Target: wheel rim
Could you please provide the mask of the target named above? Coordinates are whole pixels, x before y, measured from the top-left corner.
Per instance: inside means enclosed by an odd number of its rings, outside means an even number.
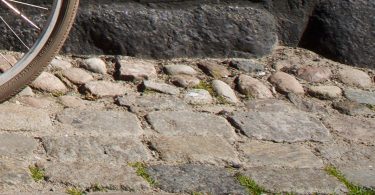
[[[19,41],[24,48],[24,53],[22,57],[13,65],[8,69],[0,75],[0,86],[4,84],[17,75],[29,65],[35,58],[38,54],[44,53],[43,48],[45,46],[55,27],[62,7],[62,0],[55,0],[52,2],[47,14],[47,16],[43,25],[37,25],[37,22],[32,21],[32,19],[21,11],[15,4],[26,3],[19,0],[0,0],[0,4],[2,4],[2,8],[6,9],[17,17],[22,18],[24,23],[23,25],[27,24],[31,27],[40,29],[38,35],[34,39],[32,44],[21,39],[19,35],[15,34],[14,30],[9,29],[13,27],[4,19],[4,17],[0,16],[0,21],[13,35],[15,39]],[[24,5],[22,6],[40,6],[34,4]],[[17,15],[17,11],[12,8],[16,8],[21,13]],[[0,58],[5,58],[1,53]],[[11,64],[9,60],[6,59],[4,60]],[[32,8],[39,9],[43,8],[34,7]]]

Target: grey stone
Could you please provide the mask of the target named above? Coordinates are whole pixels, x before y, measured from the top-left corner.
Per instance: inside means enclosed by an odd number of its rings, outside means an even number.
[[[155,91],[172,95],[176,95],[180,93],[180,90],[177,88],[171,85],[164,83],[159,83],[151,81],[144,81],[143,84],[144,88],[150,90]]]
[[[375,105],[375,92],[372,92],[355,89],[354,89],[349,88],[344,90],[344,93],[347,98],[352,101],[365,104]]]
[[[339,102],[335,102],[332,104],[333,108],[334,108],[340,112],[340,113],[352,116],[356,116],[360,115],[363,116],[367,116],[373,114],[375,115],[375,113],[372,111],[365,105],[347,100],[345,101]]]
[[[238,159],[236,150],[226,141],[222,138],[217,136],[161,136],[163,137],[156,138],[151,141],[152,145],[158,152],[161,160],[166,161],[173,164],[178,163],[196,163],[214,165],[218,165],[239,164],[239,159]]]
[[[156,166],[152,166],[147,169],[149,173],[156,181],[158,187],[164,191],[175,193],[191,193],[198,192],[210,194],[246,194],[247,192],[245,188],[239,185],[239,184],[235,179],[233,173],[229,173],[227,169],[221,168],[212,167],[201,165],[188,165],[174,166],[158,165]]]
[[[311,141],[316,141],[323,142],[329,140],[330,136],[329,130],[323,126],[323,124],[317,119],[307,113],[298,110],[290,106],[284,105],[275,105],[274,109],[272,109],[272,105],[264,110],[253,110],[246,112],[235,112],[230,118],[233,124],[249,137],[253,137],[260,140],[269,140],[277,142],[288,142]]]
[[[159,94],[149,94],[141,96],[133,95],[128,95],[120,97],[118,97],[116,101],[118,105],[127,107],[128,108],[133,112],[140,113],[145,113],[153,111],[166,110],[190,110],[189,106],[180,99],[174,96]]]
[[[53,129],[51,121],[47,112],[38,109],[27,107],[11,104],[4,104],[0,106],[0,130],[17,131],[43,131]]]
[[[147,115],[147,119],[154,129],[158,132],[163,135],[171,136],[180,135],[193,135],[210,136],[214,135],[221,136],[225,138],[233,139],[235,136],[234,130],[227,121],[223,118],[216,116],[212,114],[193,112],[185,111],[160,111],[158,112],[152,112]]]
[[[98,132],[105,136],[136,136],[141,134],[142,132],[140,125],[140,123],[135,115],[131,113],[122,111],[110,111],[90,110],[86,109],[82,110],[78,109],[73,109],[67,108],[63,112],[58,114],[56,118],[61,123],[70,125],[74,127],[79,131],[92,132]]]
[[[187,88],[191,88],[196,86],[200,84],[201,80],[193,76],[185,75],[176,75],[171,78],[171,82],[177,86]]]
[[[332,176],[330,176],[322,170],[318,169],[286,169],[264,168],[253,168],[248,170],[245,174],[246,175],[254,180],[258,185],[262,186],[273,193],[281,193],[310,194],[344,194],[348,192],[345,186],[335,178]]]
[[[146,149],[138,139],[125,137],[121,138],[111,137],[113,138],[99,137],[83,137],[75,136],[73,137],[42,137],[42,144],[48,156],[54,158],[58,162],[105,162],[109,163],[118,162],[123,163],[148,161],[150,157]]]
[[[213,77],[217,79],[222,78],[228,77],[231,74],[225,65],[220,65],[215,62],[204,61],[206,62],[202,62],[198,63],[198,67],[205,73],[208,75]]]
[[[147,190],[150,188],[148,183],[141,177],[136,175],[135,170],[125,164],[120,165],[111,163],[83,162],[76,162],[72,163],[53,163],[46,166],[45,176],[47,177],[49,182],[58,183],[62,183],[73,186],[86,189],[91,187],[95,185],[99,185],[104,188],[109,188],[113,190],[127,190],[132,191]]]
[[[35,95],[35,94],[32,89],[28,86],[26,87],[19,93],[17,94],[20,96],[30,96],[31,97]]]
[[[137,80],[150,80],[158,78],[157,77],[157,73],[154,64],[148,62],[142,61],[138,61],[122,60],[118,59],[117,62],[118,69],[117,72],[119,79],[124,80],[130,81]]]
[[[5,191],[4,189],[8,190],[12,189],[14,190],[24,185],[28,185],[32,183],[32,179],[29,175],[27,168],[27,166],[25,166],[19,161],[3,159],[0,162],[0,189],[3,193]]]
[[[169,75],[189,75],[193,76],[197,74],[197,71],[191,67],[186,65],[168,65],[164,66],[164,68]]]
[[[232,60],[231,62],[230,60],[230,65],[235,68],[241,71],[249,72],[250,73],[255,72],[259,72],[264,71],[264,65],[261,64],[257,62],[255,62],[251,60]]]
[[[276,85],[277,90],[281,92],[282,93],[289,93],[304,94],[304,90],[301,84],[296,80],[294,76],[288,74],[283,72],[275,72],[269,79],[269,80],[272,84]]]
[[[51,63],[50,63],[53,70],[63,70],[67,69],[72,68],[72,64],[68,61],[67,60],[59,59],[56,58],[52,60]]]
[[[13,158],[17,156],[17,157],[21,157],[25,158],[29,157],[32,153],[37,147],[37,142],[33,138],[15,134],[0,134],[0,157],[4,157],[4,156]]]
[[[325,99],[334,99],[339,98],[342,94],[342,89],[336,86],[311,86],[308,88],[308,92],[312,95],[318,98]]]
[[[93,78],[88,72],[87,72],[82,69],[78,68],[68,68],[70,69],[65,69],[62,73],[64,77],[65,77],[70,81],[75,84],[82,85],[80,84],[84,84],[94,79]]]
[[[117,96],[124,95],[128,89],[127,88],[127,87],[120,83],[115,83],[107,81],[90,81],[84,85],[86,92],[96,97],[112,97]]]
[[[52,74],[47,72],[42,72],[40,76],[38,77],[32,82],[31,87],[47,92],[54,93],[65,93],[69,90],[67,88],[61,80]]]
[[[332,116],[326,119],[325,120],[325,124],[333,129],[333,131],[337,133],[338,135],[343,137],[346,139],[356,142],[369,144],[371,145],[375,145],[375,122],[373,119],[359,118],[350,117],[345,115],[339,115],[335,116]]]
[[[291,103],[292,103],[299,109],[307,112],[311,112],[326,113],[327,111],[327,110],[324,105],[316,100],[309,98],[305,97],[302,95],[300,95],[292,93],[288,93],[288,95],[287,96]]]
[[[329,68],[325,67],[321,67],[305,66],[307,67],[302,67],[298,69],[297,74],[298,77],[312,83],[323,82],[329,80],[332,74],[331,70]]]
[[[273,95],[269,88],[264,84],[260,81],[256,79],[246,75],[241,75],[237,78],[237,82],[238,88],[241,93],[250,97],[258,98],[262,99],[269,98],[273,98]]]
[[[245,157],[246,163],[245,167],[260,167],[267,166],[265,167],[284,168],[323,168],[324,166],[323,161],[317,157],[309,150],[303,146],[299,145],[285,144],[265,142],[252,141],[240,144],[239,148],[243,153]]]
[[[207,91],[203,89],[193,89],[191,90],[190,90],[186,93],[184,98],[186,102],[190,104],[197,105],[211,104],[213,101],[213,99],[210,93]]]
[[[85,60],[81,63],[81,66],[86,69],[95,73],[105,74],[107,73],[106,62],[104,61],[100,58],[90,58]]]
[[[215,91],[217,94],[217,95],[222,97],[227,101],[231,103],[238,103],[239,101],[239,100],[236,95],[234,91],[229,85],[222,81],[218,80],[214,80],[212,83],[212,86]]]
[[[338,75],[340,80],[344,83],[348,85],[355,86],[355,87],[368,88],[372,86],[372,81],[369,75],[366,73],[360,70],[352,68],[346,68],[344,69],[339,71]]]

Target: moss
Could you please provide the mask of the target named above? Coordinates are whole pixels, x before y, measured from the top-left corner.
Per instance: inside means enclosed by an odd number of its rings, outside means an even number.
[[[226,98],[222,96],[217,96],[216,98],[219,104],[229,104],[228,100]]]
[[[358,186],[348,181],[345,177],[336,167],[332,166],[327,166],[325,169],[325,170],[328,174],[333,176],[335,177],[347,187],[349,191],[349,194],[354,195],[375,195],[375,191],[373,190]]]
[[[130,163],[129,165],[132,167],[136,168],[136,174],[141,177],[145,179],[151,186],[155,186],[156,184],[155,180],[148,174],[146,165],[145,164],[140,162],[135,162],[137,163]]]
[[[29,166],[29,170],[31,174],[31,176],[35,182],[40,182],[38,181],[44,180],[45,176],[45,174],[44,170],[40,169],[39,167],[33,166]]]
[[[72,195],[84,195],[85,193],[85,192],[75,187],[71,187],[73,188],[68,188],[66,191],[67,194]]]
[[[367,104],[366,106],[370,109],[374,111],[375,113],[375,105],[373,105]]]
[[[239,173],[237,173],[236,176],[237,181],[243,186],[246,187],[250,195],[260,195],[265,193],[267,191],[256,183],[255,181],[250,178],[243,175]]]
[[[198,84],[200,85],[195,86],[194,89],[203,89],[209,92],[212,96],[216,96],[216,93],[215,93],[213,88],[211,84],[205,81],[202,81]]]
[[[90,187],[90,191],[95,192],[107,192],[107,189],[106,189],[102,186],[99,184],[95,184]]]

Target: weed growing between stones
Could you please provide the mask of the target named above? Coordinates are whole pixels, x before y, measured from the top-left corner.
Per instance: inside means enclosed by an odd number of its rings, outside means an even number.
[[[107,192],[107,189],[101,185],[99,184],[95,184],[90,187],[90,191],[95,192]]]
[[[375,105],[373,105],[367,104],[367,107],[375,112]]]
[[[350,195],[375,195],[375,191],[370,189],[367,189],[363,187],[358,186],[348,181],[342,173],[335,167],[330,165],[325,168],[325,171],[330,175],[334,176],[348,188],[349,192]]]
[[[35,182],[40,182],[38,181],[44,180],[45,176],[44,170],[40,169],[39,167],[33,166],[29,166],[29,170],[31,174],[31,176]]]
[[[238,172],[235,176],[237,180],[242,186],[246,187],[250,195],[260,195],[265,193],[267,191],[256,183],[255,181],[250,178],[243,175],[239,173]]]
[[[146,169],[147,168],[145,164],[140,162],[135,162],[137,163],[130,163],[129,166],[132,166],[130,167],[136,168],[136,174],[146,180],[151,186],[155,186],[156,185],[156,181],[150,176]]]
[[[195,86],[194,89],[203,89],[209,92],[212,96],[216,96],[216,93],[215,93],[213,88],[211,84],[205,81],[202,81],[198,84],[200,85]]]
[[[72,188],[68,188],[66,191],[67,194],[72,195],[83,195],[87,194],[83,191],[75,187],[70,187]]]

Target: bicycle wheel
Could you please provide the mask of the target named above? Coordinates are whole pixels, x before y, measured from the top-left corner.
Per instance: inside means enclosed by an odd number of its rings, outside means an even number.
[[[62,46],[74,21],[75,15],[78,8],[79,0],[26,0],[0,0],[0,29],[3,33],[0,37],[0,46],[3,51],[0,52],[0,58],[2,62],[0,70],[0,102],[4,101],[16,94],[37,77],[43,69],[52,59],[57,53]]]

